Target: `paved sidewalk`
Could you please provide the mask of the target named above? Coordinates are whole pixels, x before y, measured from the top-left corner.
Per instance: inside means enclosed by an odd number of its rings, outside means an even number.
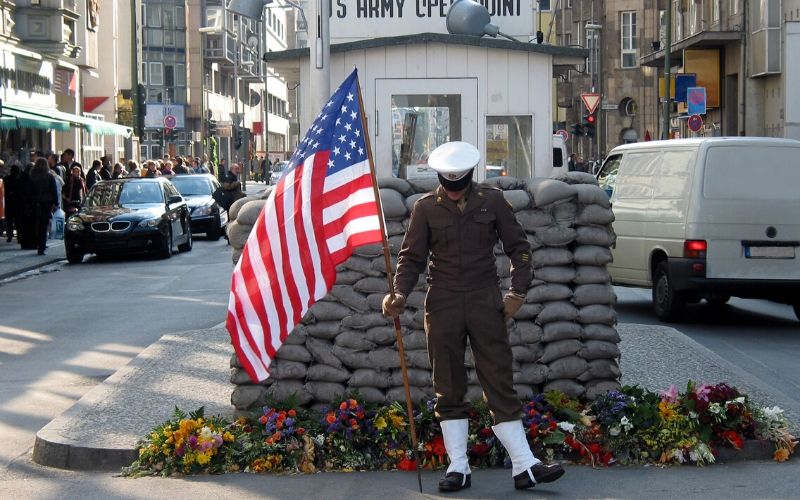
[[[48,240],[46,255],[42,256],[37,255],[37,250],[22,250],[16,241],[7,242],[5,236],[0,239],[0,281],[19,276],[24,273],[36,270],[43,267],[66,259],[63,240]]]
[[[222,327],[166,335],[145,350],[129,364],[88,393],[77,403],[38,432],[32,457],[38,464],[77,470],[113,470],[130,463],[136,456],[136,442],[150,431],[152,427],[169,417],[175,406],[188,411],[204,406],[207,415],[217,414],[232,417],[233,409],[229,402],[233,386],[229,384],[229,362],[232,352],[227,333]],[[788,403],[788,398],[750,378],[739,369],[674,329],[668,327],[632,324],[622,324],[618,327],[622,338],[621,342],[623,383],[640,385],[653,390],[666,389],[671,383],[683,389],[689,380],[713,383],[724,381],[736,386],[762,404],[776,404],[784,408],[796,423],[800,411]],[[751,459],[771,455],[771,450],[754,449],[753,454],[736,456]]]

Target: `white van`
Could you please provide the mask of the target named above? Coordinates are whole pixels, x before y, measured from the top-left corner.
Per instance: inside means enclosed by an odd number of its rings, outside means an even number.
[[[551,174],[559,174],[567,171],[568,154],[567,153],[566,142],[563,136],[559,134],[554,134],[552,138],[552,164],[553,170]]]
[[[615,284],[651,287],[655,312],[662,321],[680,320],[688,303],[695,303],[703,299],[712,304],[724,304],[730,297],[763,298],[792,305],[800,319],[800,141],[768,138],[721,137],[647,142],[620,146],[611,151],[598,174],[599,184],[610,194],[615,220],[613,227],[618,237],[609,271]]]

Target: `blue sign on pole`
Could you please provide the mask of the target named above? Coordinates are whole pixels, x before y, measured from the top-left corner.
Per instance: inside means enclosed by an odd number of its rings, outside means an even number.
[[[675,95],[674,100],[677,102],[687,102],[687,90],[688,88],[697,86],[696,75],[691,73],[689,74],[677,74],[675,77]]]
[[[706,114],[706,91],[705,87],[691,87],[687,89],[687,93],[688,115],[702,115]]]

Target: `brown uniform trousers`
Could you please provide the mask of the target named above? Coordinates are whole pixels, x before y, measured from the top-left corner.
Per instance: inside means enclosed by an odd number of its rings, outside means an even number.
[[[466,195],[466,204],[460,208],[440,189],[419,199],[415,204],[399,256],[395,280],[396,290],[408,297],[427,262],[429,288],[425,303],[425,327],[437,401],[435,411],[440,420],[466,418],[469,406],[464,400],[467,388],[467,374],[464,362],[467,338],[474,354],[477,375],[495,423],[517,420],[521,415],[521,404],[513,387],[512,354],[503,315],[503,304],[498,282],[494,248],[499,239],[512,264],[511,278],[513,291],[524,295],[531,281],[530,247],[525,234],[499,190],[474,183]]]

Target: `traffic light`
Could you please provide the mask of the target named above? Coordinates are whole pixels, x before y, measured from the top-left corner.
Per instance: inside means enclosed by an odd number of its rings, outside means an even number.
[[[178,136],[177,132],[175,129],[165,128],[164,131],[164,140],[167,141],[173,141],[177,140]]]
[[[241,129],[237,128],[235,132],[235,149],[238,149],[237,150],[241,148],[243,143],[243,132]]]
[[[579,123],[574,123],[571,127],[571,134],[575,137],[582,137],[584,134],[584,130],[583,126]]]
[[[217,124],[216,120],[210,119],[209,119],[207,123],[207,127],[208,133],[209,136],[213,136],[217,134]]]
[[[590,138],[594,136],[595,127],[597,119],[597,110],[584,116],[584,121],[583,126],[585,130],[585,135]]]
[[[136,122],[137,134],[139,137],[143,137],[145,123],[146,109],[146,101],[147,97],[146,86],[143,84],[137,84],[136,91]]]

